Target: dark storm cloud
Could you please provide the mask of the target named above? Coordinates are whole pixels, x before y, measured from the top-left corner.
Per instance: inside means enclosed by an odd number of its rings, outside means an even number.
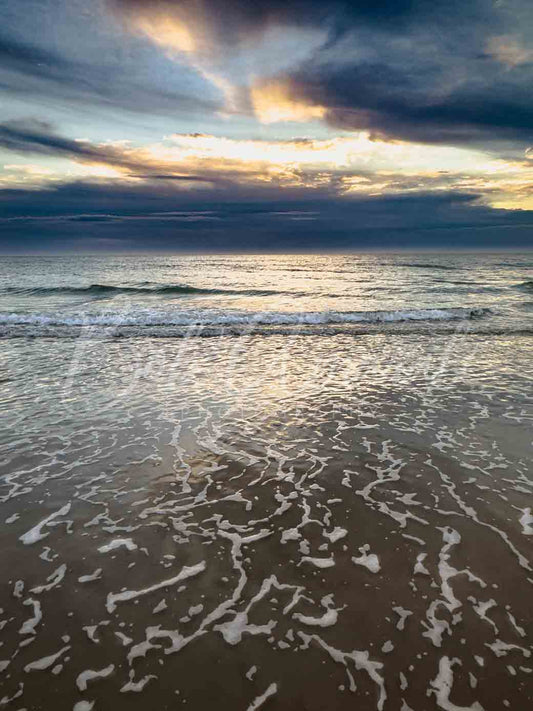
[[[317,52],[311,60],[284,77],[294,96],[312,104],[324,106],[327,111],[326,120],[332,125],[346,129],[367,129],[378,135],[431,143],[483,143],[499,141],[520,141],[526,143],[533,139],[533,4],[515,0],[505,3],[416,3],[402,27],[393,28],[381,26],[378,31],[361,26],[353,26],[341,43],[325,52]]]
[[[215,41],[231,46],[237,41],[247,41],[250,36],[273,26],[329,28],[333,40],[357,28],[384,29],[391,33],[400,35],[413,26],[433,25],[435,29],[448,30],[461,30],[461,21],[477,28],[501,25],[501,15],[496,8],[500,6],[514,8],[518,5],[527,8],[529,0],[508,0],[504,3],[493,3],[487,0],[253,0],[144,0],[105,0],[107,7],[116,15],[132,20],[142,17],[163,17],[183,22],[192,33],[207,34]]]
[[[197,41],[200,54],[206,50],[218,55],[216,65],[219,69],[234,60],[240,46],[253,51],[255,36],[275,27],[314,28],[324,33],[324,42],[308,59],[275,78],[285,83],[294,97],[326,108],[325,121],[343,129],[366,129],[388,137],[436,143],[527,142],[533,140],[533,4],[528,0],[347,0],[127,0],[104,0],[63,6],[62,0],[55,0],[46,11],[55,8],[54,23],[61,23],[41,36],[22,19],[5,23],[0,36],[0,88],[22,100],[34,97],[46,102],[82,103],[97,107],[147,113],[214,116],[221,107],[221,94],[194,70],[194,53],[170,56],[165,47],[155,48],[137,25],[139,19],[169,18],[185,25]],[[90,38],[80,49],[69,38],[86,31]],[[243,97],[239,111],[250,111],[250,105]],[[94,17],[88,25],[86,13],[90,8]],[[133,32],[122,32],[118,20]],[[187,59],[192,59],[192,68],[186,69]],[[157,25],[151,40],[157,42]]]
[[[457,193],[432,195],[424,194],[397,197],[333,198],[326,191],[309,193],[301,189],[282,191],[269,187],[233,186],[230,191],[213,187],[200,197],[157,184],[125,185],[80,182],[53,185],[44,191],[24,190],[0,190],[0,211],[4,216],[0,222],[0,247],[3,252],[56,250],[102,248],[103,240],[109,249],[146,250],[297,251],[405,248],[528,247],[533,223],[533,212],[497,210],[478,204],[476,196]]]
[[[527,79],[523,85],[511,76],[501,77],[499,82],[493,81],[482,82],[478,76],[463,83],[442,96],[433,96],[433,90],[439,78],[429,76],[425,79],[412,76],[386,64],[370,63],[366,65],[337,67],[308,66],[287,79],[294,97],[326,107],[328,123],[343,129],[366,129],[376,136],[431,143],[469,143],[481,145],[498,141],[521,141],[526,144],[533,139],[533,99],[529,88],[533,79],[533,72],[523,72]]]
[[[355,22],[382,23],[397,22],[416,10],[417,0],[253,0],[149,0],[106,0],[109,8],[118,14],[132,20],[140,16],[165,16],[187,22],[193,30],[208,34],[211,40],[230,46],[240,40],[249,40],[250,34],[259,33],[271,26],[323,26],[326,22],[333,33],[342,33],[344,27],[350,26]]]
[[[109,7],[133,24],[140,18],[170,18],[183,25],[211,51],[230,57],[237,45],[273,26],[314,27],[327,31],[327,40],[303,65],[274,78],[285,83],[294,97],[326,108],[326,122],[343,129],[366,129],[388,137],[434,143],[533,141],[533,4],[528,0],[508,0],[504,3],[475,0],[256,0],[107,0]]]

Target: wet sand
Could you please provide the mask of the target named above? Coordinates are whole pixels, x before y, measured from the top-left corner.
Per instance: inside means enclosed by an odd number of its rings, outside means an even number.
[[[531,406],[529,340],[463,337],[454,342],[366,338],[314,341],[311,368],[310,340],[251,342],[237,352],[230,339],[212,346],[188,344],[187,360],[167,350],[165,365],[137,375],[135,389],[123,390],[140,358],[138,347],[108,343],[85,352],[71,391],[47,370],[60,353],[33,355],[33,394],[18,392],[19,416],[4,433],[0,563],[5,583],[2,595],[1,704],[14,709],[245,709],[370,709],[402,711],[528,709],[533,702],[531,516]],[[41,415],[38,424],[27,417],[31,403]],[[154,358],[174,345],[154,346]]]

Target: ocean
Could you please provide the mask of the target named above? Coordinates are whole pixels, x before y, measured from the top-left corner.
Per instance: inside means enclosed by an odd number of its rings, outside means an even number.
[[[0,569],[4,572],[0,606],[0,704],[15,709],[219,709],[431,711],[527,709],[533,699],[532,419],[533,254],[529,253],[314,255],[132,255],[3,257],[0,262]]]
[[[407,330],[417,331],[454,330],[460,325],[477,332],[515,332],[532,330],[532,254],[431,254],[361,255],[138,256],[3,257],[0,267],[0,336],[77,336],[108,328],[110,336],[167,337],[262,331],[266,334],[297,330],[303,333],[342,333]]]

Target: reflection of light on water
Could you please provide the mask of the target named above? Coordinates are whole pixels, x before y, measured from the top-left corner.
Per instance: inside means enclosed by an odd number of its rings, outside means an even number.
[[[44,278],[38,269],[27,269],[17,282],[29,285],[49,285],[50,280],[58,284],[125,284],[131,286],[177,284],[216,290],[212,293],[168,294],[123,294],[80,296],[58,293],[47,297],[18,294],[2,295],[3,309],[12,312],[58,312],[62,315],[118,313],[133,317],[144,310],[155,316],[167,310],[212,311],[216,313],[239,311],[255,315],[265,312],[300,313],[349,312],[439,308],[489,307],[495,312],[487,322],[499,328],[512,323],[525,326],[530,322],[529,312],[523,306],[528,293],[517,287],[527,279],[531,269],[527,256],[471,255],[368,255],[264,255],[200,257],[169,256],[138,260],[128,257],[84,258],[81,267],[64,258],[59,258],[57,274]],[[411,264],[427,264],[428,268],[411,268]],[[281,214],[272,220],[285,219]]]
[[[23,702],[29,707],[42,691],[39,678],[24,667],[49,658],[51,639],[62,650],[66,631],[76,642],[50,693],[73,687],[85,668],[115,674],[107,687],[96,676],[90,683],[91,698],[113,702],[140,680],[145,700],[171,704],[177,683],[182,696],[195,705],[203,688],[195,676],[200,655],[222,699],[229,675],[258,665],[270,682],[299,677],[303,662],[326,701],[344,709],[371,698],[376,707],[397,684],[399,668],[408,680],[413,658],[417,683],[401,690],[410,707],[417,708],[417,691],[448,689],[441,647],[463,650],[462,666],[453,661],[454,683],[466,686],[470,674],[477,674],[477,693],[524,701],[521,670],[509,671],[508,654],[528,655],[520,630],[528,624],[530,565],[525,556],[530,513],[524,501],[530,488],[530,406],[525,380],[531,373],[529,338],[433,335],[308,337],[292,336],[238,338],[93,340],[81,351],[68,396],[62,400],[64,366],[77,346],[67,339],[5,341],[10,377],[2,385],[4,423],[0,431],[1,496],[6,544],[0,551],[0,563],[19,580],[31,580],[32,600],[39,600],[42,621],[36,616],[30,657],[20,651],[20,630],[38,608],[16,595],[6,595],[3,643],[11,679],[25,678]],[[291,694],[280,681],[274,691],[282,706]],[[32,544],[31,531],[43,531],[46,547]],[[479,674],[476,656],[483,658],[488,675]],[[104,649],[110,670],[97,659]],[[509,684],[490,685],[492,674]],[[176,682],[176,662],[183,672]]]

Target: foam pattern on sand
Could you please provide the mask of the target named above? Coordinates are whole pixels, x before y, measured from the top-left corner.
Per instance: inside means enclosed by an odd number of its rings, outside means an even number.
[[[48,708],[85,709],[207,708],[228,709],[352,709],[385,711],[529,709],[532,683],[531,443],[530,348],[528,338],[387,338],[300,338],[165,342],[47,342],[14,341],[2,397],[12,413],[1,430],[0,561],[6,584],[1,600],[0,703],[7,708]]]

